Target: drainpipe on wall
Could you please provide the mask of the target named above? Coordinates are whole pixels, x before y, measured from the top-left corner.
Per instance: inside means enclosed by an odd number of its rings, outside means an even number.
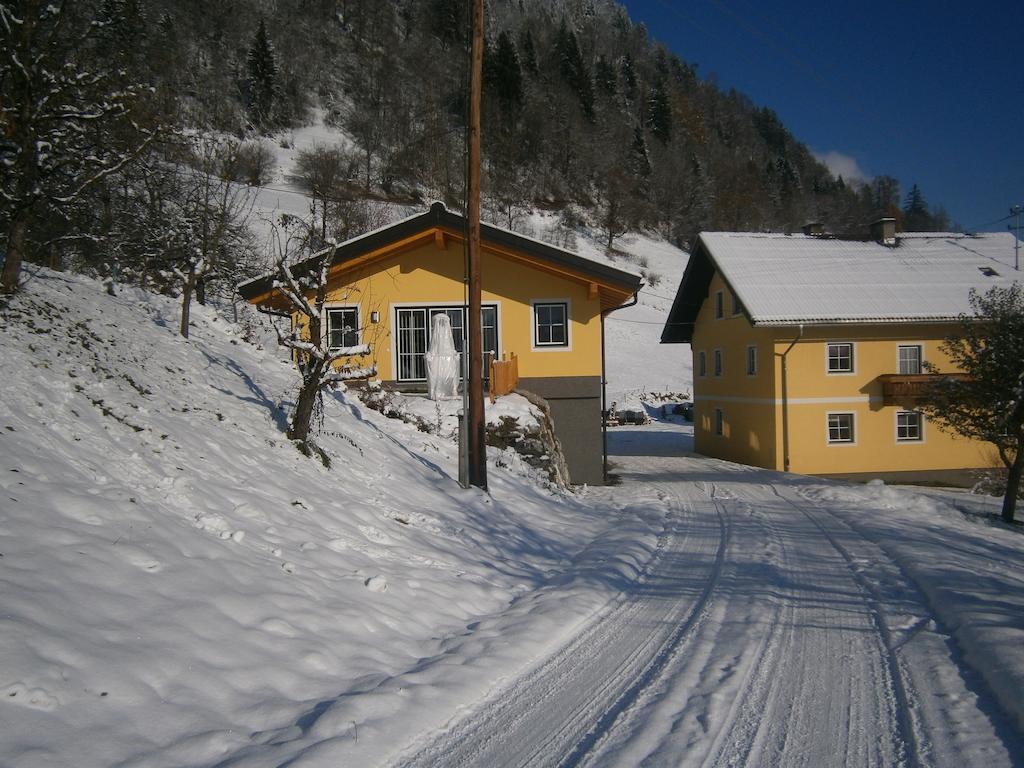
[[[600,316],[601,344],[601,406],[602,428],[603,482],[608,483],[608,465],[607,420],[608,416],[606,391],[607,387],[606,372],[605,327],[605,317],[615,311],[636,305],[638,301],[638,291],[629,303],[601,311]]]
[[[782,421],[783,446],[784,471],[790,472],[789,438],[788,399],[788,355],[804,334],[803,324],[799,324],[798,334],[792,341],[785,351],[781,353],[775,353],[775,355],[781,357]]]

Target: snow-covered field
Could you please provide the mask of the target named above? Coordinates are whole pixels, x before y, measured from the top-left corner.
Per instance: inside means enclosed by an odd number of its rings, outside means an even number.
[[[26,289],[0,316],[5,375],[0,424],[0,763],[6,766],[669,765],[1020,765],[1024,755],[1024,536],[997,523],[996,502],[954,493],[828,483],[689,456],[692,428],[672,421],[610,431],[619,486],[567,494],[552,491],[511,453],[491,454],[491,494],[457,487],[455,444],[369,410],[343,392],[329,398],[321,443],[333,460],[330,470],[298,453],[281,434],[296,374],[275,349],[262,349],[210,309],[196,307],[190,341],[176,336],[176,303],[127,288],[113,299],[90,280],[30,268]],[[525,414],[527,406],[507,401],[500,412]]]

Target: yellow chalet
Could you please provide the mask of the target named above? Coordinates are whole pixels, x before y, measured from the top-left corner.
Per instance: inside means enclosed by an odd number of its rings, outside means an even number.
[[[642,285],[640,276],[486,223],[481,226],[482,331],[484,353],[496,359],[515,353],[518,363],[519,387],[547,400],[573,483],[603,483],[601,430],[604,314],[631,299]],[[429,347],[433,315],[447,313],[459,352],[464,348],[466,219],[436,202],[426,211],[339,245],[329,272],[328,294],[323,325],[332,344],[345,347],[369,344],[371,353],[358,363],[372,362],[385,387],[414,391],[426,389],[426,353]],[[252,304],[280,310],[288,307],[273,287],[273,274],[239,285],[239,293]]]
[[[872,238],[855,240],[820,234],[704,232],[698,238],[661,337],[662,343],[690,343],[693,356],[695,447],[698,453],[765,468],[852,479],[879,477],[892,480],[966,482],[968,471],[1000,464],[993,447],[941,431],[917,410],[920,394],[930,375],[922,366],[928,360],[943,374],[956,374],[939,349],[960,314],[970,314],[969,291],[1009,285],[1020,277],[1014,268],[1014,238],[1010,233],[982,234],[896,233],[893,219],[884,219],[872,226]]]

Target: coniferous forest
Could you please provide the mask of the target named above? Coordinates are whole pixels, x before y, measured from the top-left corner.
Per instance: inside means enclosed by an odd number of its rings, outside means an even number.
[[[299,181],[323,201],[321,240],[333,216],[332,233],[354,234],[359,218],[343,201],[373,198],[416,204],[435,197],[461,209],[464,192],[469,0],[240,0],[212,3],[201,0],[16,0],[0,5],[0,156],[4,167],[0,221],[6,241],[5,287],[12,262],[23,259],[170,285],[202,297],[223,281],[225,290],[248,268],[252,249],[237,214],[246,202],[237,182],[260,185],[272,171],[274,142],[287,141],[287,130],[321,118],[353,140],[300,159]],[[772,109],[708,82],[682,52],[669,52],[612,0],[487,0],[483,133],[485,212],[492,221],[513,228],[526,210],[559,210],[567,224],[586,223],[610,245],[627,230],[648,229],[685,248],[701,229],[789,231],[815,220],[834,232],[857,233],[878,215],[894,215],[909,229],[949,229],[945,211],[931,208],[916,185],[903,201],[897,180],[883,175],[865,186],[834,177],[782,123]]]

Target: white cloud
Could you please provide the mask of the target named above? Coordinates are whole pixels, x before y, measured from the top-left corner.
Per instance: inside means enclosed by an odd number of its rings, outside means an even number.
[[[847,182],[865,183],[870,181],[872,177],[860,168],[855,157],[834,150],[824,153],[812,152],[817,160],[821,162],[836,176],[841,176]]]

